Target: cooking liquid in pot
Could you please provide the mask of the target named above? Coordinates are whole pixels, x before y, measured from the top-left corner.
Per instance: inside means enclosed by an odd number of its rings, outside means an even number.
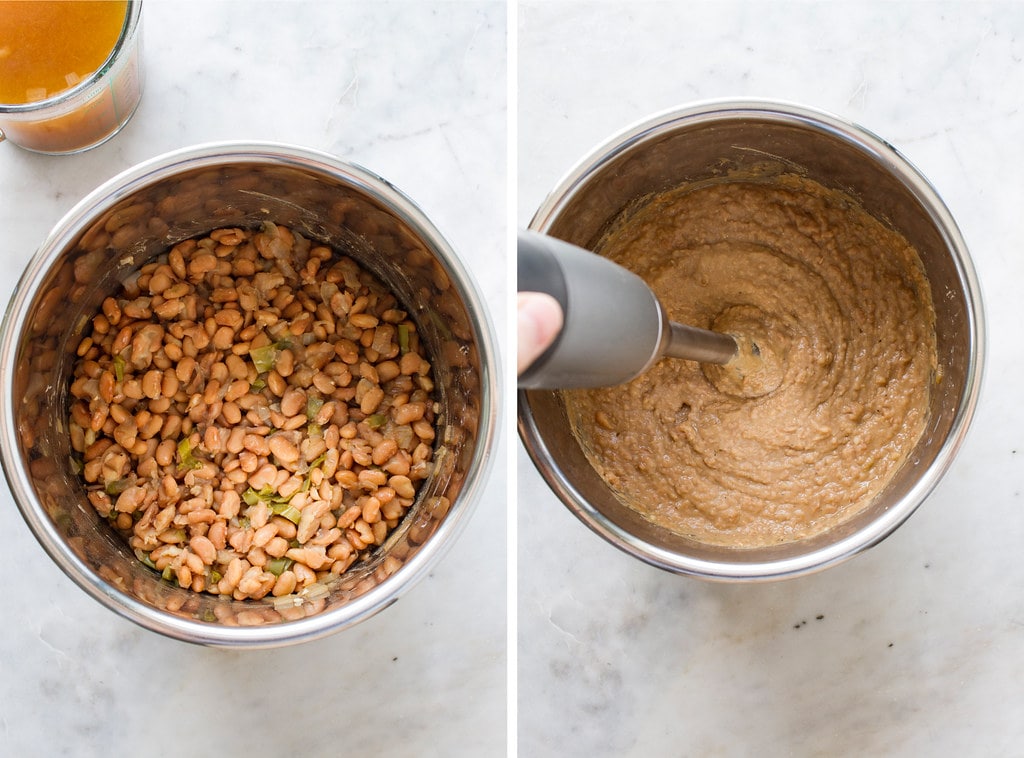
[[[813,536],[849,518],[870,503],[907,459],[927,422],[930,386],[936,379],[935,315],[920,257],[903,237],[868,214],[849,196],[792,174],[771,180],[720,182],[672,191],[656,197],[616,226],[600,245],[598,251],[637,273],[652,287],[673,320],[735,335],[741,347],[738,357],[724,367],[665,358],[627,386],[564,392],[572,427],[594,467],[625,504],[664,528],[706,543],[739,547],[765,546]]]

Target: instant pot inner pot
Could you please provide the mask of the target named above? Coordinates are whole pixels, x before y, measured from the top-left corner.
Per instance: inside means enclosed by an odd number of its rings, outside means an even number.
[[[160,179],[119,198],[61,244],[45,264],[49,266],[22,325],[12,386],[19,450],[31,486],[59,534],[87,570],[135,600],[197,620],[258,624],[298,618],[342,605],[374,589],[412,557],[441,524],[462,487],[476,449],[481,406],[481,365],[469,311],[450,271],[409,220],[357,181],[303,168],[256,162],[204,167]],[[388,285],[416,322],[431,359],[440,405],[435,468],[403,522],[365,564],[352,567],[322,597],[291,605],[276,599],[235,601],[177,588],[144,566],[87,502],[83,484],[72,467],[68,434],[68,386],[76,349],[103,301],[142,266],[178,242],[224,226],[258,228],[265,220],[283,225],[354,258]]]
[[[943,232],[943,221],[935,217],[918,194],[920,178],[903,178],[891,155],[873,152],[869,145],[855,144],[822,125],[769,117],[750,120],[713,120],[662,124],[635,136],[584,169],[549,214],[534,219],[533,228],[593,250],[613,223],[655,194],[693,182],[755,176],[769,177],[780,172],[795,173],[851,195],[871,214],[900,232],[918,251],[927,272],[936,313],[937,346],[940,375],[932,387],[929,425],[905,466],[870,506],[830,531],[802,541],[749,550],[705,545],[658,528],[622,504],[590,465],[572,433],[561,396],[558,392],[533,391],[526,393],[532,425],[557,468],[555,488],[577,504],[569,507],[591,509],[626,534],[619,538],[643,540],[648,553],[684,554],[699,560],[736,564],[782,561],[834,543],[862,529],[917,487],[920,475],[936,458],[965,402],[964,394],[972,357],[971,322],[967,291],[952,241]]]

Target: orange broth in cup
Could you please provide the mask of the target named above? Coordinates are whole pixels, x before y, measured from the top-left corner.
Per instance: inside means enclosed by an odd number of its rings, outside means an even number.
[[[0,3],[0,103],[17,105],[41,101],[74,87],[102,66],[113,50],[124,25],[128,5],[127,0],[77,0],[73,2],[45,0],[15,0]]]
[[[0,0],[0,137],[28,150],[51,154],[75,153],[102,143],[119,131],[133,114],[141,98],[142,73],[139,61],[141,0],[79,0],[60,2],[45,0]]]

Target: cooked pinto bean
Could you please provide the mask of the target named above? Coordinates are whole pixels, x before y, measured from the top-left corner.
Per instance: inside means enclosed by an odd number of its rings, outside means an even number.
[[[268,223],[260,230],[218,229],[201,239],[184,241],[142,268],[137,281],[105,299],[80,344],[71,383],[70,438],[81,463],[89,501],[129,542],[139,556],[181,587],[240,599],[287,595],[346,571],[385,538],[407,512],[431,463],[435,433],[430,364],[414,324],[383,285],[353,260],[311,243],[287,228]]]

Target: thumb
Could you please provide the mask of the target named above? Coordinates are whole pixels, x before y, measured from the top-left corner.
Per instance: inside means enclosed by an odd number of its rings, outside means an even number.
[[[517,354],[517,373],[522,374],[552,343],[563,326],[563,314],[559,303],[552,297],[544,293],[532,292],[518,292],[517,298],[518,343]]]

